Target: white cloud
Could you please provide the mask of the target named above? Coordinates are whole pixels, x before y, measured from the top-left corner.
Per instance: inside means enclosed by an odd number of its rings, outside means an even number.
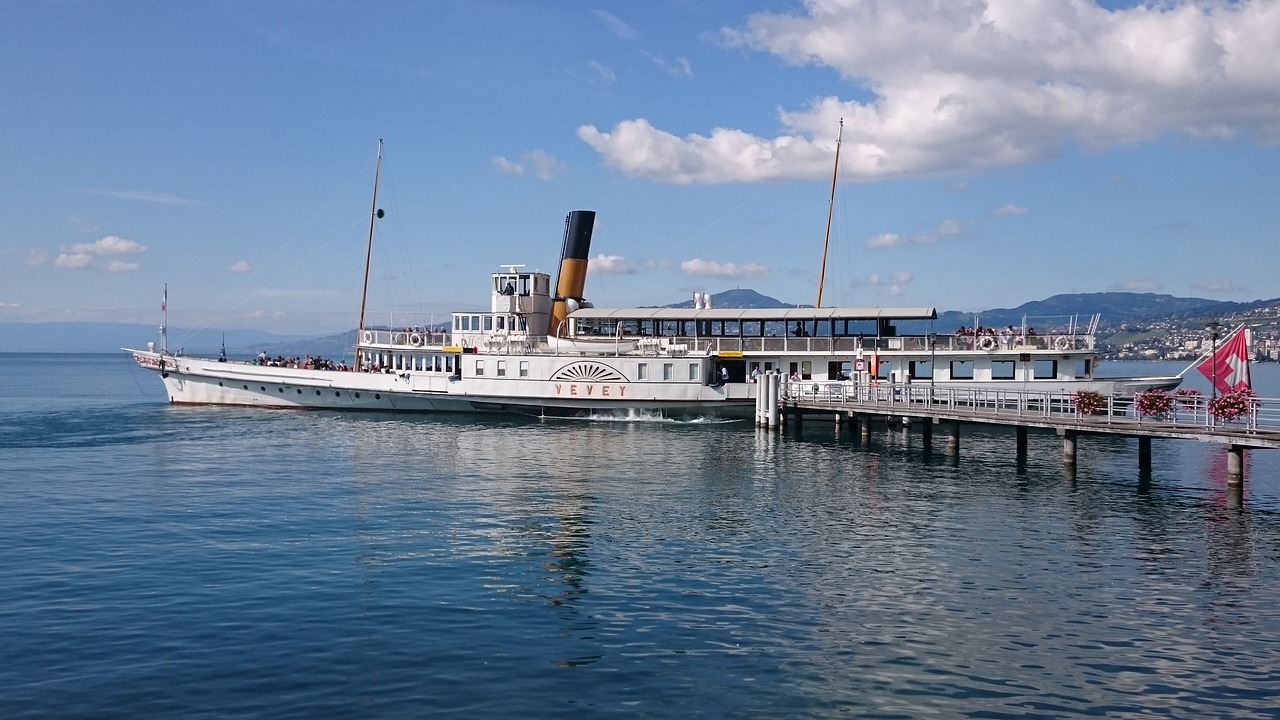
[[[698,277],[713,277],[731,279],[766,277],[769,273],[768,267],[755,263],[746,263],[741,265],[734,263],[722,263],[697,258],[681,262],[680,269],[688,275]]]
[[[691,64],[687,59],[682,57],[672,60],[668,60],[664,57],[658,54],[646,52],[641,53],[652,62],[660,69],[673,77],[682,78],[688,78],[693,77],[693,72]]]
[[[104,258],[123,255],[135,255],[147,252],[147,247],[136,242],[116,236],[107,236],[91,243],[79,243],[67,248],[62,248],[54,263],[57,267],[76,269],[94,267],[111,272],[138,270],[139,263],[128,263],[118,260],[105,261]]]
[[[631,176],[676,184],[738,182],[823,177],[828,171],[838,119],[845,118],[844,174],[866,179],[976,172],[1044,160],[1071,143],[1095,150],[1172,134],[1210,139],[1250,133],[1268,144],[1280,143],[1280,63],[1275,62],[1275,38],[1280,36],[1280,5],[1274,0],[1161,0],[1113,10],[1087,0],[1032,2],[1025,0],[806,0],[796,13],[758,13],[720,35],[725,46],[772,54],[785,63],[834,69],[849,84],[848,99],[836,96],[813,98],[805,108],[779,111],[783,132],[770,139],[726,127],[678,138],[640,118],[621,121],[610,131],[580,126],[578,136],[600,154],[605,164]]]
[[[250,272],[252,269],[251,264],[245,260],[240,260],[227,267],[228,272],[239,273]]]
[[[167,194],[148,191],[116,191],[96,189],[88,189],[82,191],[92,194],[151,203],[178,206],[196,206],[202,204],[195,201]]]
[[[490,160],[498,170],[504,174],[515,176],[523,175],[524,171],[524,166],[501,156],[495,156]]]
[[[1024,216],[1028,214],[1028,209],[1012,204],[1007,204],[992,211],[991,214],[994,217]]]
[[[609,32],[620,39],[629,40],[638,37],[639,33],[633,28],[625,22],[616,16],[603,10],[591,10],[592,14],[609,30]]]
[[[894,247],[905,244],[908,240],[900,235],[892,233],[882,233],[867,240],[864,244],[868,249],[878,249]]]
[[[1119,282],[1112,285],[1109,290],[1120,292],[1157,292],[1162,290],[1163,286],[1161,282],[1155,280],[1143,279],[1133,279]]]
[[[92,243],[81,243],[71,246],[70,252],[96,255],[100,256],[109,255],[127,255],[144,253],[148,249],[139,243],[116,236],[106,236]]]
[[[897,285],[902,285],[910,283],[913,279],[913,273],[905,271],[895,272],[891,277],[891,282]]]
[[[34,267],[42,265],[47,261],[47,254],[42,250],[33,248],[27,251],[25,257],[25,261],[28,266]]]
[[[637,268],[631,260],[619,255],[610,255],[602,253],[591,259],[588,267],[590,271],[608,274],[633,274],[637,272]]]
[[[588,69],[592,71],[598,81],[607,85],[611,85],[615,83],[617,79],[616,75],[611,69],[595,60],[589,60],[587,64]]]
[[[491,161],[496,169],[504,174],[518,177],[524,175],[527,170],[540,180],[550,180],[564,173],[566,167],[551,154],[541,150],[532,150],[522,155],[522,162],[515,162],[501,156],[493,157]]]
[[[961,236],[964,231],[964,224],[959,221],[947,219],[939,223],[933,234],[923,234],[909,237],[894,233],[882,233],[872,237],[864,242],[864,246],[869,249],[883,249],[897,247],[905,245],[924,246],[936,245],[940,239]]]
[[[1223,293],[1242,292],[1248,289],[1244,287],[1236,285],[1234,281],[1230,279],[1221,279],[1221,280],[1197,282],[1190,285],[1197,290],[1209,293]]]
[[[64,252],[59,254],[54,263],[58,267],[77,269],[87,267],[93,264],[95,257],[87,253],[72,253]]]

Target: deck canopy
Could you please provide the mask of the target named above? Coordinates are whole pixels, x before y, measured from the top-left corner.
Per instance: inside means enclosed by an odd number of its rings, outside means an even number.
[[[578,310],[568,317],[573,335],[580,336],[616,335],[622,336],[703,337],[708,336],[744,338],[786,336],[866,336],[879,337],[899,335],[898,323],[919,324],[937,318],[934,308],[832,308],[586,308]]]
[[[819,320],[932,320],[937,318],[936,310],[930,307],[910,308],[881,308],[877,307],[857,308],[828,307],[820,308],[656,308],[582,308],[571,314],[572,319],[581,321],[668,320],[757,321],[793,321],[807,322]]]

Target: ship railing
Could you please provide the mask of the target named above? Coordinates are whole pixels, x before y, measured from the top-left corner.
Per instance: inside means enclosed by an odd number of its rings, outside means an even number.
[[[864,352],[905,352],[925,354],[970,351],[1029,351],[1038,350],[1064,352],[1095,349],[1095,337],[1083,334],[1049,334],[1020,338],[1013,336],[908,335],[875,337],[865,336],[710,336],[636,337],[641,341],[657,341],[659,347],[683,345],[691,350],[698,349],[714,354],[725,352],[742,352],[772,354],[856,354],[860,349]]]
[[[413,328],[391,329],[367,329],[363,331],[363,335],[356,339],[363,345],[387,345],[395,347],[414,348],[427,346],[448,344],[449,333]]]
[[[1175,395],[1168,411],[1158,414],[1143,414],[1134,394],[1119,394],[1105,397],[1102,405],[1087,413],[1079,407],[1074,393],[1063,392],[968,388],[940,388],[926,384],[878,383],[872,384],[825,380],[788,380],[784,378],[779,392],[782,400],[819,403],[851,408],[861,406],[898,410],[907,415],[935,410],[964,412],[979,420],[983,415],[1016,418],[1074,419],[1086,424],[1111,426],[1116,425],[1153,428],[1187,428],[1210,429],[1220,433],[1280,433],[1280,398],[1254,398],[1245,413],[1230,419],[1215,416],[1209,409],[1209,400],[1201,396],[1184,397]]]

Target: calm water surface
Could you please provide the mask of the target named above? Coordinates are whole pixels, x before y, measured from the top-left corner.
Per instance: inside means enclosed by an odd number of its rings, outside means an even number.
[[[1252,452],[1243,504],[1231,500],[1220,447],[1156,440],[1151,477],[1138,477],[1135,440],[1083,438],[1076,474],[1064,474],[1058,438],[1032,434],[1028,462],[1015,464],[1012,433],[966,429],[960,463],[921,450],[919,436],[883,433],[863,449],[820,422],[778,436],[738,423],[546,421],[168,407],[158,381],[120,356],[0,356],[0,717],[885,717],[1274,717],[1280,683],[1280,453]],[[1262,394],[1280,395],[1278,367],[1254,371]]]

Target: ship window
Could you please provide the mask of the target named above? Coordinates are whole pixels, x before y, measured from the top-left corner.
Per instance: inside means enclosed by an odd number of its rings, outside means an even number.
[[[484,331],[491,331],[493,328],[493,316],[487,315],[483,317],[484,323]]]
[[[885,380],[889,379],[892,369],[893,361],[881,359],[876,366],[876,378],[880,380]]]
[[[1013,360],[993,360],[991,366],[991,378],[994,380],[1010,380],[1015,379],[1015,364]]]
[[[475,367],[475,376],[484,376],[484,360],[477,360]]]
[[[663,363],[663,378],[666,382],[674,379],[674,363]]]
[[[933,361],[911,361],[909,365],[910,378],[915,379],[922,379],[927,380],[933,377]]]
[[[637,380],[647,380],[647,363],[639,363],[637,366]]]
[[[463,318],[460,316],[454,316],[454,330],[457,331],[462,329],[462,322]]]
[[[958,360],[950,362],[950,373],[951,379],[973,379],[974,375],[974,365],[973,361],[963,360]]]
[[[506,361],[502,360],[496,361],[496,375],[499,377],[506,377]]]
[[[496,316],[496,327],[499,331],[505,329],[505,320],[506,320],[505,316]]]
[[[688,370],[689,375],[688,378],[691,381],[697,380],[699,376],[699,363],[689,363]]]
[[[1057,375],[1057,361],[1053,360],[1036,360],[1034,363],[1034,373],[1033,377],[1036,379],[1054,379]]]
[[[801,366],[800,371],[802,380],[808,380],[812,379],[812,362],[807,360],[801,362]]]
[[[1092,376],[1092,363],[1091,359],[1079,359],[1075,361],[1075,378],[1088,378]]]
[[[528,361],[520,361],[519,366],[519,377],[528,377],[529,373],[529,365]]]

